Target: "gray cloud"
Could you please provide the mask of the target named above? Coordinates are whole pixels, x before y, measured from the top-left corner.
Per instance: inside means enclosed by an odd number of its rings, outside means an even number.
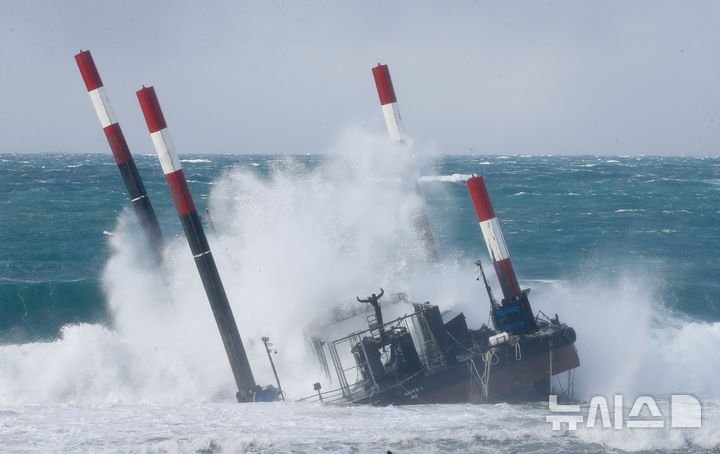
[[[152,147],[134,93],[142,84],[155,85],[179,153],[303,153],[327,152],[344,126],[355,122],[382,133],[383,125],[370,68],[378,62],[389,63],[407,130],[420,149],[434,149],[441,153],[520,154],[720,155],[720,2],[593,1],[531,2],[273,2],[165,2],[28,1],[2,3],[0,10],[0,99],[0,152],[108,152],[73,57],[81,49],[91,49],[133,153],[152,153]]]

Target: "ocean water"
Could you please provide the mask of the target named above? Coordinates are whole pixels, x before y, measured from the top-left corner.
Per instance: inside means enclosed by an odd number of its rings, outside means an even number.
[[[400,178],[409,159],[381,138],[357,132],[346,135],[329,154],[284,156],[252,155],[185,155],[182,162],[199,212],[204,215],[209,238],[258,382],[275,382],[260,338],[270,336],[278,353],[274,357],[288,400],[280,403],[244,405],[233,403],[234,385],[216,328],[155,155],[134,156],[166,236],[165,267],[159,271],[153,263],[111,154],[37,155],[0,154],[0,392],[0,452],[582,452],[720,452],[720,351],[720,285],[720,158],[461,156],[429,156],[417,162],[420,183],[442,263],[426,264],[410,220],[422,199],[401,189]],[[577,330],[581,365],[575,376],[575,395],[585,415],[592,396],[611,396],[622,393],[626,418],[635,397],[650,394],[659,404],[665,423],[663,428],[551,430],[547,403],[356,408],[294,401],[313,393],[312,384],[320,380],[330,390],[305,343],[305,328],[337,304],[379,289],[465,312],[471,327],[488,322],[488,300],[473,271],[476,258],[490,263],[464,182],[472,173],[484,176],[522,287],[530,287],[532,308],[559,317]],[[702,404],[702,428],[670,428],[668,402],[672,393],[693,394]],[[489,266],[485,268],[497,295],[499,291]]]

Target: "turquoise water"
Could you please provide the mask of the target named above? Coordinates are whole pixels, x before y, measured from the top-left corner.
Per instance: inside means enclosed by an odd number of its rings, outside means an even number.
[[[356,152],[366,142],[336,155],[293,156],[241,155],[190,155],[182,163],[199,212],[211,209],[212,225],[204,223],[258,383],[274,381],[260,337],[269,335],[279,353],[273,356],[290,402],[246,405],[231,404],[236,388],[156,156],[135,156],[167,241],[163,273],[155,268],[113,159],[108,155],[0,155],[0,394],[0,450],[12,452],[358,452],[605,452],[702,453],[720,450],[720,389],[716,378],[720,359],[720,311],[717,277],[720,273],[720,158],[444,156],[422,162],[420,184],[441,258],[440,264],[425,264],[409,220],[418,201],[398,184],[403,165],[380,144],[368,160]],[[530,288],[533,309],[556,314],[576,329],[581,366],[575,376],[575,394],[586,414],[591,396],[624,394],[626,417],[636,395],[652,395],[661,404],[665,429],[581,429],[577,431],[551,431],[546,404],[450,405],[383,408],[332,407],[290,401],[310,394],[315,381],[332,390],[305,346],[305,327],[336,305],[383,286],[388,293],[407,292],[414,299],[464,311],[472,328],[487,321],[487,297],[473,274],[473,261],[489,259],[464,182],[472,173],[484,176],[521,285]],[[667,409],[671,393],[697,395],[703,410],[702,429],[672,429]],[[500,293],[489,266],[485,266],[493,288]]]
[[[720,226],[720,158],[597,157],[500,157],[444,156],[424,166],[421,186],[428,202],[429,216],[443,257],[461,254],[478,255],[484,249],[462,175],[479,174],[485,177],[520,279],[567,279],[596,272],[601,275],[620,270],[637,270],[638,274],[656,276],[660,282],[662,304],[700,321],[720,321],[718,289]],[[15,343],[56,338],[62,324],[82,322],[107,323],[111,320],[100,283],[102,270],[110,255],[107,232],[113,230],[120,212],[129,208],[128,198],[112,157],[105,155],[5,155],[0,158],[0,270],[0,340]],[[184,164],[199,211],[204,213],[212,181],[230,169],[240,167],[264,176],[280,156],[194,155]],[[135,159],[167,236],[181,232],[155,156],[140,156]],[[299,162],[312,168],[330,157],[296,157]]]

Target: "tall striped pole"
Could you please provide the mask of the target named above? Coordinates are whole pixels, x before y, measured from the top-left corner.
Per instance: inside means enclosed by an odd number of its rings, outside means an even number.
[[[81,51],[75,58],[88,92],[121,174],[142,227],[148,239],[154,257],[158,265],[162,265],[162,251],[164,247],[164,239],[155,213],[119,124],[112,109],[103,84],[90,51]]]
[[[389,71],[388,66],[378,63],[378,65],[372,69],[385,120],[388,133],[391,139],[396,142],[401,142],[405,141],[405,134],[399,110],[396,96]]]
[[[238,389],[237,397],[238,401],[245,402],[254,400],[256,391],[256,384],[227,296],[191,195],[179,160],[169,136],[165,119],[153,87],[143,87],[137,94],[151,137],[165,176],[197,267],[222,339]]]
[[[393,142],[403,144],[407,143],[394,88],[387,65],[378,64],[372,70],[389,136]],[[437,248],[428,218],[426,205],[417,180],[415,169],[411,167],[403,178],[408,186],[411,186],[413,191],[420,196],[423,202],[422,206],[415,217],[414,222],[416,233],[423,245],[426,258],[431,262],[439,261]]]
[[[483,178],[479,176],[474,176],[467,181],[467,185],[479,221],[483,236],[487,246],[489,254],[494,266],[502,291],[505,300],[509,302],[521,296],[522,292],[516,277],[498,220],[496,216]]]

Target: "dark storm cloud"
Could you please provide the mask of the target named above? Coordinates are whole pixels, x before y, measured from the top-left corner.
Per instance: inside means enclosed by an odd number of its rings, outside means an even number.
[[[356,123],[384,131],[370,68],[380,60],[390,65],[406,127],[420,149],[432,149],[442,153],[545,154],[599,154],[720,155],[720,26],[720,2],[701,2],[417,2],[46,2],[4,2],[0,8],[2,74],[0,120],[1,152],[106,152],[106,145],[72,56],[82,49],[92,50],[111,100],[134,153],[153,153],[134,93],[142,84],[155,85],[179,152],[298,153],[327,151],[345,125]]]

